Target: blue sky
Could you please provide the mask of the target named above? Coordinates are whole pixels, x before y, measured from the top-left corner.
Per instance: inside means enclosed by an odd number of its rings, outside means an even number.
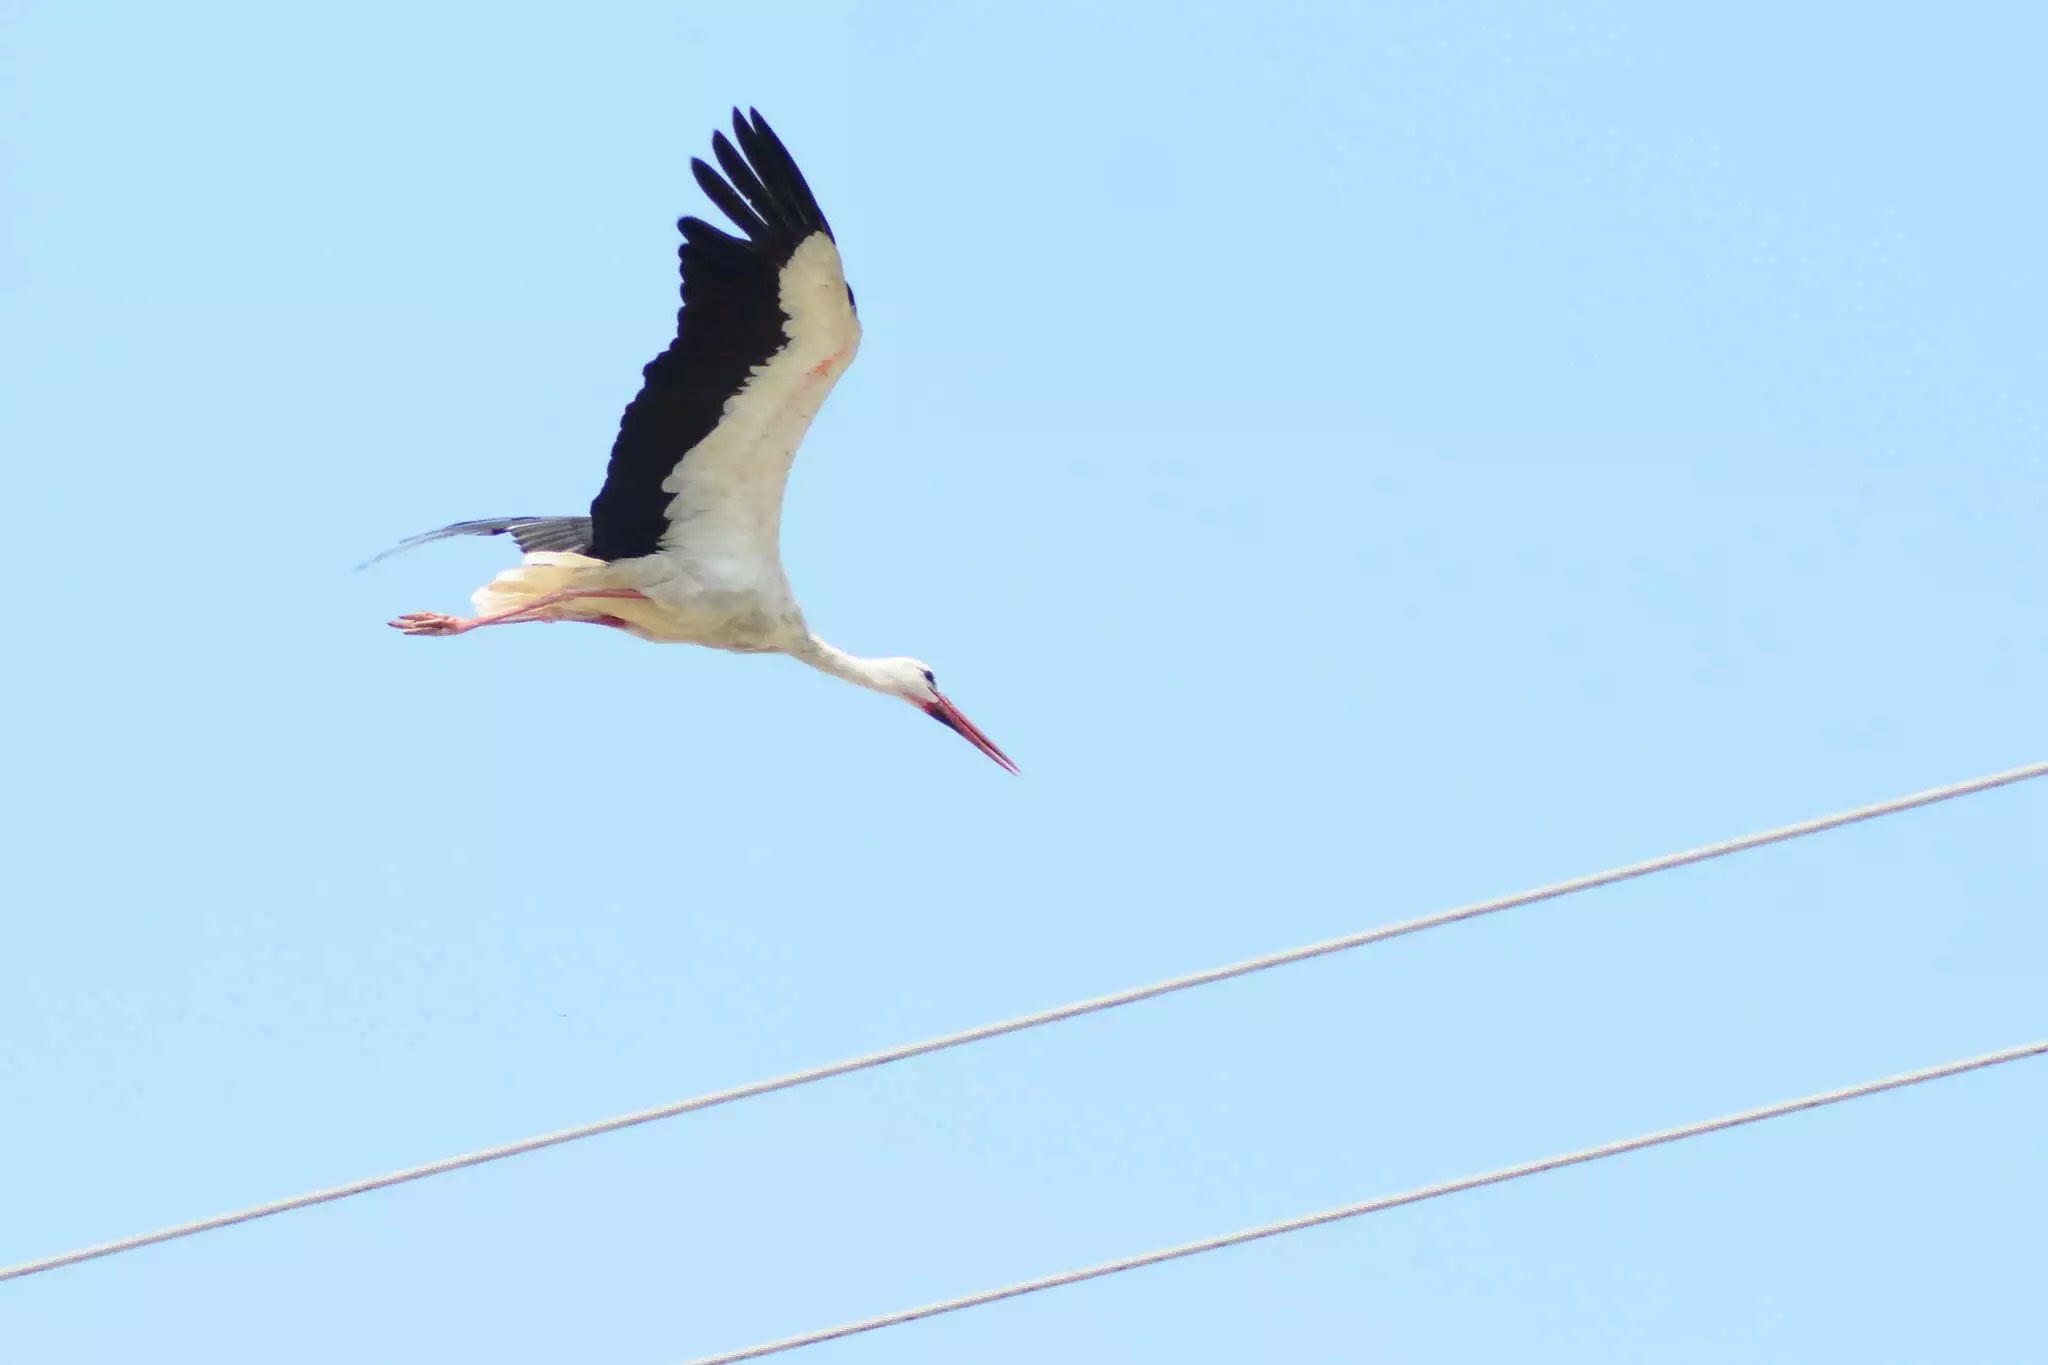
[[[0,1007],[0,1264],[183,1220],[2040,758],[2048,197],[2037,172],[2048,22],[2033,5],[943,5],[925,2],[784,6],[12,5],[0,61],[6,211],[0,313],[14,590]],[[0,1287],[0,1337],[19,1360],[667,1362],[2041,1036],[2048,788],[2012,790],[983,1046]],[[2048,1072],[2025,1064],[811,1351],[815,1360],[2016,1361],[2037,1342]],[[496,542],[440,545],[356,574],[349,566],[405,534],[464,516],[581,510],[595,488],[619,410],[673,323],[673,219],[703,208],[686,168],[734,103],[758,105],[793,147],[839,232],[867,339],[799,458],[784,533],[789,571],[819,631],[858,653],[916,653],[1025,771],[1014,780],[914,712],[802,669],[563,626],[415,642],[383,628],[396,611],[457,608],[504,560]]]

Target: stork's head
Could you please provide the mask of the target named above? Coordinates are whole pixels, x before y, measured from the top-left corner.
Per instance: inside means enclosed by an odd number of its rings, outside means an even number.
[[[876,660],[872,666],[881,689],[902,698],[965,738],[984,754],[1013,774],[1019,771],[1015,764],[937,688],[932,670],[920,660],[905,657]]]

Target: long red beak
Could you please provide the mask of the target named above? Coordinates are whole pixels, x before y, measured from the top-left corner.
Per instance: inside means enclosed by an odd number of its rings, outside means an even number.
[[[924,706],[927,713],[966,739],[984,754],[1012,774],[1018,774],[1020,770],[1006,754],[944,696],[940,693],[935,701]]]

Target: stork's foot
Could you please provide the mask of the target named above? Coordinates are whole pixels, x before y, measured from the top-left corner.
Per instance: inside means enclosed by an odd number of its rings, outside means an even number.
[[[392,627],[408,635],[439,637],[458,635],[472,628],[477,622],[455,618],[443,614],[428,612],[415,612],[401,616],[387,623]]]
[[[454,618],[438,613],[424,612],[408,613],[388,622],[391,627],[409,635],[441,637],[457,635],[479,627],[507,623],[559,619],[546,610],[560,603],[585,598],[649,600],[637,589],[568,589],[538,597],[506,611],[467,619]]]

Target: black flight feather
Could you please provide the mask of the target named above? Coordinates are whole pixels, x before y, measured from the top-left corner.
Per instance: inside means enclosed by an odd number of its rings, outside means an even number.
[[[700,160],[691,169],[708,198],[746,235],[738,238],[692,216],[679,220],[682,303],[675,342],[645,367],[643,387],[623,414],[603,487],[592,503],[590,555],[607,561],[654,554],[668,528],[666,510],[671,497],[661,486],[682,459],[718,425],[727,401],[738,392],[754,368],[765,364],[788,343],[780,297],[780,272],[803,241],[830,228],[811,191],[783,144],[757,112],[732,115],[736,148],[715,136],[712,149],[725,173],[724,178]]]

